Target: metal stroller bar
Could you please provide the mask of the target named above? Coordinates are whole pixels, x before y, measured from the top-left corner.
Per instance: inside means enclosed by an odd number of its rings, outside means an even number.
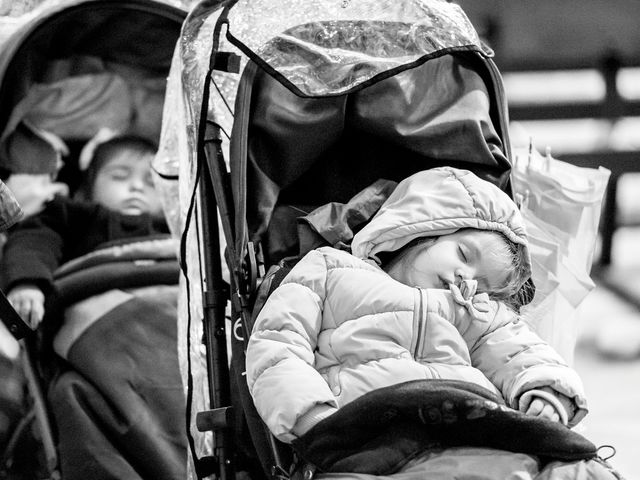
[[[234,478],[235,467],[233,463],[233,408],[231,404],[230,381],[226,340],[225,311],[229,295],[229,288],[222,276],[218,220],[217,215],[220,204],[225,206],[229,200],[225,197],[217,198],[228,193],[216,178],[225,178],[220,170],[225,167],[221,149],[220,131],[217,125],[208,122],[208,109],[212,73],[214,69],[220,69],[222,62],[228,69],[232,62],[226,57],[221,60],[217,53],[221,28],[226,22],[227,7],[223,12],[214,29],[214,40],[207,74],[205,78],[198,136],[197,152],[199,174],[197,186],[199,193],[198,215],[201,225],[201,235],[205,252],[217,252],[213,255],[203,255],[201,259],[203,322],[204,339],[211,410],[198,412],[196,418],[196,425],[199,431],[212,431],[214,436],[214,457],[199,458],[192,452],[198,478],[203,478],[214,473],[219,480],[230,480]]]
[[[47,473],[51,479],[56,479],[60,478],[57,450],[53,440],[54,437],[51,423],[44,399],[45,395],[42,389],[41,382],[36,373],[36,367],[31,356],[32,352],[32,348],[23,343],[21,357],[23,361],[25,375],[30,388],[32,389],[34,418],[41,430],[41,440],[44,452]]]
[[[20,357],[26,382],[31,394],[31,406],[15,428],[13,433],[5,446],[5,450],[0,457],[0,478],[5,478],[6,473],[4,469],[10,466],[19,439],[27,429],[36,424],[39,432],[38,440],[43,449],[42,470],[41,474],[50,480],[59,480],[61,476],[58,455],[55,444],[52,423],[45,401],[45,394],[43,390],[42,382],[37,373],[37,367],[32,356],[34,348],[31,337],[20,340],[21,348]]]
[[[210,402],[212,410],[198,413],[197,420],[198,429],[202,431],[212,430],[214,435],[214,450],[218,476],[221,480],[232,479],[234,469],[230,456],[233,447],[230,432],[232,412],[229,383],[229,371],[227,365],[227,357],[225,319],[225,311],[228,295],[228,290],[222,277],[221,261],[219,255],[207,255],[202,260],[204,278],[203,285],[203,308],[204,340],[206,347],[206,357],[208,374]],[[214,191],[209,172],[209,157],[207,154],[199,181],[201,206],[207,201],[212,210],[202,211],[200,217],[202,224],[202,238],[208,252],[220,252],[218,223],[215,214],[217,210]]]
[[[230,296],[229,287],[222,278],[222,260],[219,253],[202,257],[203,281],[203,309],[204,335],[211,410],[197,413],[196,422],[199,431],[213,431],[215,472],[220,480],[232,479],[235,473],[233,436],[234,409],[231,405],[230,378],[226,338],[225,309]],[[214,30],[214,41],[203,96],[199,130],[198,155],[201,171],[198,179],[199,195],[199,215],[202,227],[202,239],[206,252],[220,252],[219,231],[217,215],[220,214],[226,238],[231,238],[234,217],[228,205],[233,205],[228,176],[221,148],[220,127],[207,119],[212,70],[239,71],[239,59],[227,52],[218,52],[219,37],[222,27],[226,22],[227,7],[223,12]],[[232,245],[228,245],[228,257],[236,259]],[[231,260],[231,269],[236,270],[241,267]],[[207,469],[201,458],[199,470]],[[208,472],[198,471],[199,476]]]

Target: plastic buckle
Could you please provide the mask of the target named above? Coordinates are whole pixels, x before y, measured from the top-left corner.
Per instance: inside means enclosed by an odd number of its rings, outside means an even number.
[[[315,465],[309,464],[305,464],[302,471],[303,476],[303,480],[311,480],[315,477],[315,473],[316,469]]]
[[[246,278],[248,282],[248,288],[247,293],[251,296],[256,291],[257,285],[258,270],[257,259],[254,243],[251,241],[247,243],[246,264]]]
[[[221,52],[219,51],[215,53],[213,61],[213,69],[216,70],[236,74],[240,72],[240,56],[232,52]]]
[[[256,291],[258,286],[258,280],[263,278],[265,274],[263,257],[261,252],[260,245],[250,241],[247,243],[244,267],[244,278],[247,283],[247,289],[241,293],[252,297]]]
[[[15,310],[1,290],[0,293],[0,318],[10,332],[17,341],[33,333],[34,331],[27,322],[25,322]]]

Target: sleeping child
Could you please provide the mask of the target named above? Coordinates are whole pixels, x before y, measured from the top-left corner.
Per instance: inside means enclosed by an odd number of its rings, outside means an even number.
[[[247,350],[247,382],[258,412],[276,438],[287,443],[294,442],[340,409],[371,391],[414,380],[441,379],[470,382],[500,396],[512,409],[574,427],[588,412],[582,384],[576,372],[519,318],[517,311],[530,295],[531,266],[523,220],[514,202],[501,189],[466,170],[445,167],[418,172],[400,183],[370,222],[352,238],[351,253],[324,246],[305,255],[270,295],[256,319]]]
[[[184,412],[185,400],[177,359],[177,286],[178,268],[176,263],[174,284],[154,283],[140,287],[119,289],[114,286],[65,307],[64,322],[52,341],[58,367],[48,387],[48,398],[56,424],[56,438],[62,476],[68,480],[92,478],[98,480],[117,478],[138,479],[148,478],[169,479],[186,478],[187,452]],[[117,240],[117,247],[145,245],[145,240],[158,242],[162,238],[170,239],[159,196],[154,187],[151,165],[156,149],[148,140],[132,136],[118,136],[98,144],[90,158],[83,183],[74,200],[57,195],[39,212],[11,228],[0,265],[3,286],[18,313],[35,328],[43,321],[46,297],[55,295],[54,273],[58,267],[74,259],[80,261],[89,255],[103,252]],[[175,242],[167,246],[168,255],[175,261]]]
[[[0,270],[3,289],[17,312],[35,328],[43,319],[45,295],[52,291],[54,270],[61,264],[92,251],[101,243],[113,240],[168,232],[159,197],[152,183],[150,164],[156,148],[143,138],[121,135],[101,144],[96,149],[91,162],[85,172],[85,180],[79,194],[82,200],[72,200],[65,196],[57,195],[47,204],[42,212],[26,219],[11,230],[5,247]]]

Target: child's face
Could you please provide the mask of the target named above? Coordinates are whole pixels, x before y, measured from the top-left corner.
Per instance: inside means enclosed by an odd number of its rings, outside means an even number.
[[[122,149],[116,153],[113,157],[106,161],[96,176],[92,193],[92,200],[107,208],[128,215],[139,215],[143,213],[148,213],[154,216],[160,215],[162,211],[160,197],[154,187],[151,175],[151,166],[152,154],[142,154]]]
[[[407,252],[403,260],[392,267],[388,272],[393,278],[407,285],[425,288],[441,288],[448,289],[451,283],[459,285],[461,279],[475,279],[478,283],[478,292],[492,292],[504,285],[508,277],[508,271],[510,259],[500,259],[495,253],[496,242],[502,241],[497,232],[474,230],[461,230],[452,234],[441,236],[431,245],[417,245]]]

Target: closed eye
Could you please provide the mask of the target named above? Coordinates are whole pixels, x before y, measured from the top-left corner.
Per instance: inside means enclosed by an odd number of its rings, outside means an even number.
[[[130,172],[129,169],[124,168],[120,167],[114,167],[116,168],[111,168],[107,170],[108,177],[114,180],[126,180],[130,176]]]
[[[460,244],[458,247],[458,253],[461,259],[466,263],[468,263],[468,258],[462,246]]]

